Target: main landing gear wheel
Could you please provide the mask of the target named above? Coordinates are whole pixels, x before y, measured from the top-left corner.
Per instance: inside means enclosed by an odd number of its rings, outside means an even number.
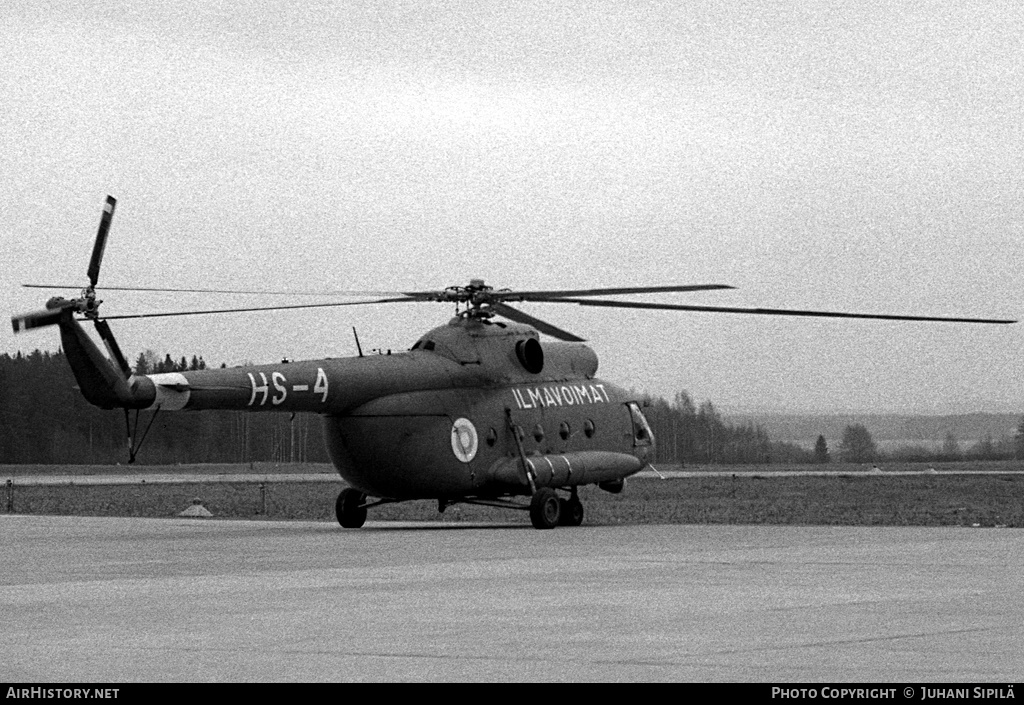
[[[345,528],[360,528],[364,524],[367,517],[367,509],[362,505],[366,498],[365,494],[352,488],[346,488],[341,491],[336,501],[336,516],[340,525]]]
[[[558,525],[561,512],[561,501],[553,489],[544,487],[536,490],[532,497],[530,507],[530,515],[533,526],[538,529],[551,529]]]
[[[567,499],[560,500],[561,503],[559,524],[563,526],[577,527],[582,524],[584,516],[584,509],[582,503],[575,495]]]

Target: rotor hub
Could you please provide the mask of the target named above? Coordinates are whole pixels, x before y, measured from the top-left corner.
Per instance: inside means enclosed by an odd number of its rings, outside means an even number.
[[[97,319],[99,306],[102,302],[102,300],[97,299],[94,287],[90,286],[83,290],[81,298],[76,300],[76,309],[86,317],[90,319]]]
[[[441,301],[447,301],[456,303],[458,316],[462,318],[483,320],[488,319],[496,315],[490,308],[491,303],[501,298],[495,296],[493,287],[486,285],[483,279],[471,279],[467,286],[452,286],[447,288],[434,300]],[[466,305],[465,310],[458,310],[461,303]]]

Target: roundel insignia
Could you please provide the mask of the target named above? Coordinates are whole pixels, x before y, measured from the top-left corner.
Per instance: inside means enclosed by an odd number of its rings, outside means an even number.
[[[451,444],[455,457],[462,462],[470,462],[476,455],[478,448],[478,434],[472,422],[465,418],[459,418],[453,423],[451,431]]]

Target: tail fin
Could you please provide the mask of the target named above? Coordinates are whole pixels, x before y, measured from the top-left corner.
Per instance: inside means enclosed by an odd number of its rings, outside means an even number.
[[[118,408],[137,409],[148,407],[155,398],[153,385],[143,378],[133,378],[130,370],[106,323],[101,321],[95,322],[100,335],[111,354],[112,359],[107,359],[82,327],[73,317],[71,310],[63,310],[59,324],[63,348],[83,396],[93,405],[106,409]]]

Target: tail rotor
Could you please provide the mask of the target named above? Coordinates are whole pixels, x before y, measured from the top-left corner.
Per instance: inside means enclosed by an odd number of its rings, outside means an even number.
[[[15,333],[59,324],[67,311],[80,314],[99,323],[98,312],[101,301],[97,299],[95,290],[116,204],[116,198],[108,195],[105,202],[87,273],[89,284],[82,291],[79,297],[71,299],[60,297],[53,297],[48,301],[44,310],[18,315],[11,318],[12,326]]]

